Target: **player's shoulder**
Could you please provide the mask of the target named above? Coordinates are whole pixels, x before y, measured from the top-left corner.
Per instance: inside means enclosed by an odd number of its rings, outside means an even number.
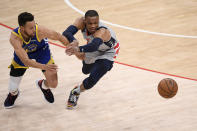
[[[99,20],[99,28],[98,26],[97,31],[106,32],[108,29],[108,27],[101,22]]]
[[[51,32],[52,30],[43,25],[38,24],[40,25],[36,24],[35,27],[36,25],[36,29],[35,36],[38,42],[40,42],[45,38],[47,38],[47,34]]]
[[[94,33],[99,34],[97,33],[101,34],[105,34],[104,35],[110,34],[109,30],[107,30],[109,29],[103,26],[99,26],[101,27],[98,27],[96,32]]]
[[[109,29],[105,28],[107,27],[101,26],[97,28],[97,31],[104,32],[105,32]]]
[[[41,35],[42,37],[44,35],[45,37],[45,33],[50,31],[51,30],[46,27],[42,25],[36,25],[36,32],[40,39],[40,36],[42,39]]]
[[[85,18],[83,17],[79,17],[75,19],[77,20],[75,21],[84,22],[85,20]]]
[[[36,28],[39,33],[41,31],[47,29],[46,27],[42,25],[37,25],[36,23]]]
[[[10,35],[10,39],[15,40],[22,41],[19,34],[14,31],[12,31]]]
[[[18,34],[12,31],[10,35],[10,39],[9,40],[11,44],[12,45],[14,46],[12,47],[17,47],[22,45],[23,41]]]

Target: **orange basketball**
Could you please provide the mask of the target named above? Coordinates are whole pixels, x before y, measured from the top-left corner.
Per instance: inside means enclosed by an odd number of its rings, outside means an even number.
[[[174,97],[177,93],[178,89],[178,85],[177,85],[176,81],[170,78],[166,78],[164,79],[163,79],[159,82],[158,87],[158,91],[161,96],[165,98],[170,98]]]

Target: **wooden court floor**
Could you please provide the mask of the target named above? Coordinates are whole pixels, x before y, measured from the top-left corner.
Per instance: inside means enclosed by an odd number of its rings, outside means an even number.
[[[58,70],[59,83],[58,88],[53,90],[55,97],[55,104],[49,104],[45,102],[40,91],[35,85],[35,80],[43,77],[42,73],[37,69],[29,69],[24,76],[20,87],[21,93],[16,102],[16,107],[10,110],[3,109],[3,106],[0,107],[0,131],[30,131],[39,130],[60,131],[65,130],[73,131],[78,130],[89,131],[96,130],[100,131],[105,130],[115,130],[119,131],[123,130],[134,131],[195,131],[197,127],[197,100],[196,96],[197,90],[196,86],[197,72],[197,59],[196,45],[197,29],[196,30],[197,1],[192,1],[182,0],[178,1],[174,0],[168,0],[164,1],[160,0],[140,0],[126,1],[114,0],[110,1],[98,0],[94,0],[90,1],[86,0],[70,0],[71,5],[84,12],[89,9],[94,9],[98,11],[101,19],[111,23],[121,25],[121,27],[106,24],[115,31],[121,45],[120,53],[116,61],[130,65],[193,79],[193,80],[170,76],[139,69],[115,63],[113,69],[103,78],[99,82],[94,88],[84,93],[80,96],[78,109],[70,111],[64,108],[70,91],[75,85],[80,83],[86,76],[81,73],[81,62],[74,57],[65,56],[64,49],[54,45],[50,45],[54,58],[60,69]],[[30,1],[20,1],[0,0],[0,23],[4,24],[13,28],[17,27],[17,15],[25,10],[35,15],[36,22],[49,28],[61,32],[77,18],[82,16],[63,0],[55,1],[51,0],[45,1],[38,0]],[[4,100],[8,92],[9,69],[7,67],[10,63],[13,54],[13,50],[9,42],[10,29],[0,25],[0,41],[1,45],[0,50],[1,72],[0,104],[3,105]],[[167,77],[172,78],[176,80],[179,86],[178,94],[172,99],[164,99],[160,97],[157,91],[157,85],[160,80]],[[86,43],[79,32],[76,37],[78,38],[81,44]],[[141,30],[136,31],[133,28]],[[143,29],[148,32],[142,32]],[[166,34],[164,36],[160,33]],[[154,32],[154,34],[149,33]]]

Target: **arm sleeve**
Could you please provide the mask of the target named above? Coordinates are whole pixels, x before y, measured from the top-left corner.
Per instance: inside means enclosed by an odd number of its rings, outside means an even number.
[[[103,42],[104,41],[100,38],[94,38],[91,43],[87,43],[89,44],[83,46],[79,46],[80,52],[92,52],[97,51],[99,47]]]
[[[78,29],[76,26],[72,25],[71,25],[61,34],[63,35],[68,39],[70,43],[74,40],[75,40],[74,34],[75,35],[77,33]]]

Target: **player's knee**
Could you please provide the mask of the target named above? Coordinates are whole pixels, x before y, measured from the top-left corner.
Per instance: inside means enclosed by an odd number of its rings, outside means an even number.
[[[97,80],[91,77],[86,78],[83,82],[84,88],[87,89],[91,89],[97,82]]]
[[[98,60],[96,61],[102,70],[103,71],[108,72],[106,71],[110,71],[113,66],[113,62],[105,59],[100,59],[102,60]]]
[[[83,60],[83,64],[82,71],[84,74],[89,74],[90,73],[93,66],[93,64],[86,64]]]
[[[82,72],[85,74],[89,74],[90,72],[90,71],[84,68],[82,68]]]
[[[9,92],[13,93],[14,92],[18,91],[19,85],[21,81],[22,77],[24,74],[26,70],[27,69],[21,68],[16,68],[16,70],[12,64],[11,67],[10,73],[9,88]]]

